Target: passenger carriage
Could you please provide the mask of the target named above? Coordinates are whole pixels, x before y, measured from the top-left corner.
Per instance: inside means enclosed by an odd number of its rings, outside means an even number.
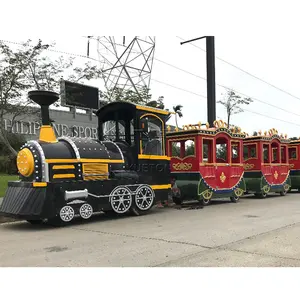
[[[289,160],[290,173],[291,183],[291,190],[297,189],[300,193],[300,160],[299,156],[300,144],[300,139],[298,140],[292,140],[288,148]]]
[[[280,193],[280,195],[285,196],[291,185],[291,182],[288,157],[289,140],[286,135],[278,135],[278,130],[272,129],[267,132],[264,132],[264,134],[260,131],[257,136],[246,137],[244,141],[244,164],[245,172],[244,176],[246,184],[247,193],[252,193],[261,198],[265,198],[270,193]]]
[[[240,128],[227,129],[227,124],[220,121],[214,121],[214,128],[209,128],[209,124],[187,125],[181,130],[177,129],[173,132],[167,131],[167,152],[171,159],[170,165],[171,169],[172,187],[172,191],[173,199],[176,204],[181,204],[184,199],[196,199],[204,205],[209,205],[213,199],[229,199],[233,202],[237,202],[246,189],[243,177],[244,172],[243,163],[243,138],[247,135],[241,132]]]

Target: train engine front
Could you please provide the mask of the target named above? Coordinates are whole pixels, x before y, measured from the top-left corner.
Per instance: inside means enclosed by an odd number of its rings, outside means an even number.
[[[84,219],[88,219],[96,212],[103,212],[117,214],[124,214],[130,211],[137,215],[149,210],[154,204],[155,193],[151,186],[142,182],[139,172],[131,168],[126,163],[126,152],[121,150],[122,146],[113,141],[97,139],[87,139],[68,137],[57,138],[49,118],[49,106],[59,99],[59,95],[55,93],[46,91],[33,91],[29,93],[29,98],[41,106],[42,118],[39,140],[28,141],[20,150],[17,157],[17,164],[20,180],[8,183],[8,187],[0,208],[0,215],[28,221],[33,224],[38,224],[47,221],[54,224],[60,224],[69,222],[77,215]]]

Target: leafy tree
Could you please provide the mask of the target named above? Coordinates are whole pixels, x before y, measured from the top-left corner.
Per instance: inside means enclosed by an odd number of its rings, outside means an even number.
[[[21,48],[17,50],[13,50],[3,42],[0,42],[0,141],[9,149],[12,154],[16,156],[17,152],[7,138],[4,126],[4,119],[9,114],[13,120],[12,126],[18,117],[34,113],[32,107],[33,103],[27,98],[27,92],[32,89],[43,90],[51,90],[59,93],[60,80],[68,73],[67,80],[80,83],[84,80],[88,80],[101,77],[101,73],[99,69],[88,62],[84,64],[84,67],[74,66],[74,58],[64,59],[62,56],[55,60],[51,59],[47,54],[47,50],[51,49],[55,45],[43,44],[40,39],[36,44],[32,44],[32,40],[29,40],[23,44]]]
[[[183,117],[183,114],[181,110],[183,107],[182,105],[177,105],[173,107],[173,111],[175,112],[175,120],[177,128],[178,128],[178,125],[177,116],[179,116],[179,118]]]
[[[227,92],[223,100],[219,100],[217,103],[219,103],[223,105],[226,109],[227,113],[227,125],[229,129],[230,125],[230,120],[232,115],[240,113],[244,111],[241,107],[241,105],[249,105],[249,104],[254,101],[250,98],[243,98],[235,93],[233,90],[227,90]]]

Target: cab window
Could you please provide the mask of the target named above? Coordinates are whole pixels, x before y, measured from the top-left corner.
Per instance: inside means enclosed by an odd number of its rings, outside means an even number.
[[[142,116],[141,120],[145,120],[148,125],[148,130],[146,131],[142,131],[141,134],[141,139],[140,141],[141,145],[140,150],[141,154],[148,155],[158,155],[162,156],[165,155],[164,143],[163,132],[163,121],[158,117],[154,115],[149,114],[145,114],[147,115]]]

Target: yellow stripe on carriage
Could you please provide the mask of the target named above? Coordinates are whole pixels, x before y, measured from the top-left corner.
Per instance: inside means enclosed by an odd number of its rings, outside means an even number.
[[[169,189],[171,188],[171,184],[167,184],[169,185],[153,185],[150,187],[154,190],[158,190]]]
[[[46,187],[47,186],[47,182],[34,182],[32,183],[33,187]]]

